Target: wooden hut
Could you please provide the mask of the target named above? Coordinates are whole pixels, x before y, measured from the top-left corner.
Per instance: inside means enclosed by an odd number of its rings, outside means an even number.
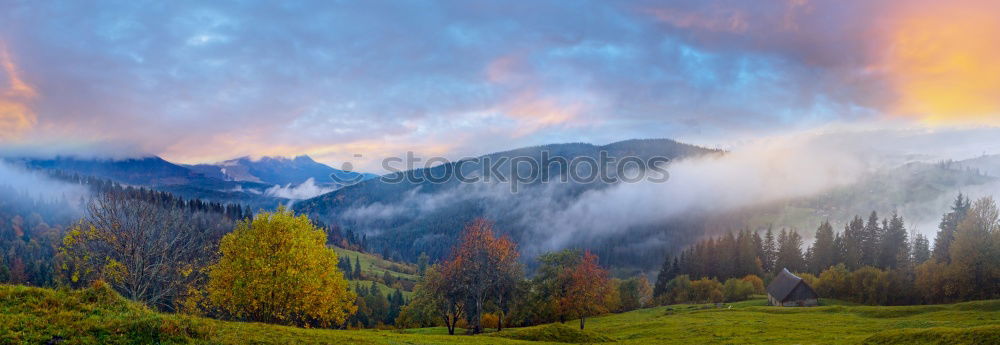
[[[818,296],[814,290],[804,281],[799,277],[793,274],[784,268],[773,280],[767,287],[768,300],[770,305],[790,307],[797,306],[818,306]]]

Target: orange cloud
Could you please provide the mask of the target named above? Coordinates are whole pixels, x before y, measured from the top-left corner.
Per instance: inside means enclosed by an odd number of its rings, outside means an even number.
[[[884,34],[888,42],[882,63],[899,98],[894,113],[917,117],[930,124],[1000,124],[1000,23],[995,15],[1000,12],[1000,5],[994,1],[976,1],[949,1],[905,2],[888,21],[889,25]]]
[[[531,92],[526,92],[501,107],[501,111],[507,116],[518,122],[518,127],[514,133],[515,137],[527,135],[550,126],[567,123],[576,118],[579,113],[584,110],[583,104],[577,103],[564,104],[552,98],[540,97]]]
[[[0,139],[14,139],[24,131],[34,126],[37,121],[36,116],[27,103],[37,96],[37,92],[20,78],[18,70],[5,45],[0,41],[0,65],[4,73],[5,85],[0,84],[0,121]]]

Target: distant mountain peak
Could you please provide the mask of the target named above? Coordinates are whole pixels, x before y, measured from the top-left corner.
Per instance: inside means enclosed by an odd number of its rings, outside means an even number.
[[[205,164],[190,166],[195,170],[204,174],[228,181],[242,181],[257,182],[275,185],[298,185],[312,178],[317,185],[326,186],[337,185],[336,181],[355,180],[359,173],[339,170],[318,162],[307,155],[299,155],[295,156],[244,156],[213,164]],[[337,179],[331,178],[336,175]]]
[[[317,163],[310,156],[306,155],[300,155],[295,157],[294,157],[293,161],[301,163]]]

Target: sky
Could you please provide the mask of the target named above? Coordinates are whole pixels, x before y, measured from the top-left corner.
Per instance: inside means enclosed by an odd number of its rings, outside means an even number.
[[[33,154],[156,155],[181,163],[215,162],[246,155],[291,156],[305,154],[334,166],[348,160],[363,169],[373,169],[378,159],[414,151],[422,155],[467,156],[532,145],[565,142],[607,143],[632,138],[669,138],[714,147],[727,147],[743,140],[847,125],[927,129],[982,128],[1000,125],[1000,25],[1000,2],[984,0],[786,1],[316,1],[312,2],[174,1],[34,1],[0,0],[0,150]]]

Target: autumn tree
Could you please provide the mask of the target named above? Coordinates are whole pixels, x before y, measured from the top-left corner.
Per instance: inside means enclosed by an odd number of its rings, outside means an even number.
[[[576,266],[562,272],[563,280],[567,282],[566,294],[558,300],[558,308],[562,313],[580,318],[580,328],[584,330],[585,318],[609,312],[612,297],[614,296],[607,271],[599,266],[597,256],[587,251]]]
[[[199,270],[206,265],[206,259],[211,258],[210,239],[213,232],[193,225],[193,221],[178,208],[157,205],[147,201],[133,198],[124,193],[105,193],[94,199],[88,204],[86,217],[66,234],[59,252],[60,266],[63,272],[63,284],[75,287],[86,286],[96,280],[103,280],[125,297],[167,310],[174,310],[176,300],[185,295],[199,277]]]
[[[472,303],[466,307],[472,308],[468,316],[472,317],[474,334],[482,331],[482,318],[487,302],[495,302],[499,306],[504,306],[509,300],[509,292],[514,289],[523,274],[517,259],[519,254],[513,241],[506,237],[495,237],[492,223],[484,219],[477,219],[465,227],[462,237],[447,266]],[[502,312],[500,323],[502,324]]]
[[[964,219],[957,227],[953,241],[950,247],[951,270],[958,284],[960,296],[964,298],[983,299],[996,297],[1000,292],[1000,269],[996,268],[1000,260],[1000,211],[992,198],[987,197],[978,200],[972,205]]]
[[[399,324],[409,327],[427,327],[438,325],[441,320],[448,329],[449,334],[453,335],[458,322],[464,316],[466,298],[457,280],[452,277],[453,273],[447,263],[427,266],[421,280],[415,287],[412,300],[401,312]]]
[[[652,289],[646,277],[642,275],[622,281],[618,284],[619,306],[619,311],[629,311],[649,306],[652,299]]]
[[[290,211],[280,207],[276,212],[263,212],[250,219],[239,222],[234,230],[223,238],[219,248],[221,255],[219,262],[210,267],[207,289],[208,297],[212,305],[236,319],[289,325],[329,327],[343,324],[347,318],[357,310],[354,293],[349,290],[347,282],[337,266],[337,253],[326,246],[326,233],[312,224],[304,215],[297,217]]]
[[[565,322],[567,318],[566,314],[559,312],[558,301],[567,295],[569,283],[568,279],[570,276],[564,272],[578,265],[583,254],[576,250],[566,250],[541,254],[537,259],[539,265],[531,282],[531,288],[525,297],[524,307],[519,310],[523,314],[522,318],[527,319],[530,323]]]

